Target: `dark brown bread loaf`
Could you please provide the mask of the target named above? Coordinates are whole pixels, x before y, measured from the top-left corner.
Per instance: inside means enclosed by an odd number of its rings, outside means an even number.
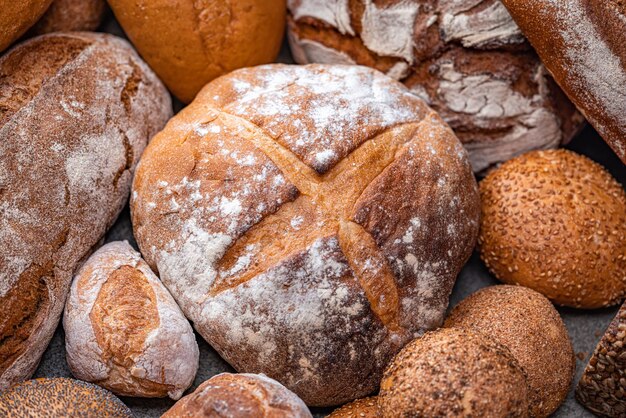
[[[423,331],[441,325],[454,280],[473,249],[477,231],[479,204],[476,185],[465,150],[441,118],[398,82],[368,67],[315,65],[305,66],[268,65],[235,71],[208,84],[191,105],[178,114],[148,147],[135,176],[131,206],[134,232],[146,261],[153,266],[196,329],[238,371],[267,374],[295,392],[309,405],[337,405],[375,391],[385,365],[404,344]]]
[[[32,36],[55,32],[82,31],[93,31],[97,29],[101,22],[105,11],[106,4],[106,0],[54,0],[45,13],[29,31],[28,35]]]
[[[48,343],[60,317],[73,273],[77,264],[103,236],[127,201],[133,170],[149,138],[163,126],[172,112],[170,97],[162,84],[125,41],[110,35],[76,33],[47,35],[24,42],[0,58],[0,289],[0,390],[31,375]]]

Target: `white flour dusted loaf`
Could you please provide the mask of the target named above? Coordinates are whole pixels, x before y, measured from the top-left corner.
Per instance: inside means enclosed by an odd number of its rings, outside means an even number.
[[[441,324],[456,275],[472,251],[478,228],[479,206],[477,188],[465,150],[439,116],[399,83],[368,67],[311,65],[307,66],[270,65],[235,71],[208,84],[191,105],[178,114],[148,147],[135,176],[131,208],[135,235],[143,254],[204,338],[239,371],[267,374],[298,394],[309,405],[335,405],[367,394],[376,389],[384,366],[409,339]]]
[[[33,39],[14,48],[0,59],[0,308],[0,391],[32,374],[58,323],[76,265],[103,236],[127,201],[133,171],[149,138],[164,126],[172,111],[169,95],[161,83],[126,42],[110,35],[74,33],[48,35]]]
[[[358,64],[371,66],[405,83],[411,91],[422,98],[448,122],[468,150],[474,171],[479,171],[532,149],[554,148],[570,139],[584,120],[552,80],[499,0],[388,0],[384,1],[362,0],[289,0],[289,39],[294,59],[300,63]]]
[[[63,323],[64,327],[68,364],[74,376],[82,380],[96,383],[119,395],[127,396],[180,398],[182,394],[192,383],[198,367],[199,354],[192,328],[172,297],[139,254],[126,242],[111,242],[94,253],[79,270],[74,279],[66,305]]]

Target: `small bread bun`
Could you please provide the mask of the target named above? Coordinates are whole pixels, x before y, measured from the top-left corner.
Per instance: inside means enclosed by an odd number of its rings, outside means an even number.
[[[565,400],[570,387],[575,369],[574,352],[566,329],[558,313],[549,300],[539,293],[527,288],[517,286],[501,285],[486,288],[474,293],[456,306],[447,319],[444,326],[451,327],[468,328],[478,332],[482,332],[509,349],[527,375],[530,391],[530,412],[533,417],[546,417],[553,413]]]
[[[16,418],[38,417],[55,418],[75,417],[124,418],[133,416],[129,408],[111,393],[95,385],[81,381],[67,378],[42,378],[27,381],[16,385],[0,394],[0,416]]]
[[[607,329],[603,337],[596,348],[585,370],[576,390],[576,397],[580,403],[597,415],[611,417],[626,417],[626,303],[624,303],[616,316]]]
[[[527,286],[543,294],[558,304],[581,308],[595,308],[614,305],[622,299],[626,291],[626,195],[620,184],[601,166],[587,158],[567,150],[530,152],[507,162],[489,174],[480,184],[482,203],[482,221],[479,242],[481,257],[492,272],[504,283]]]
[[[54,0],[48,9],[38,22],[29,30],[28,35],[33,36],[56,32],[81,31],[93,31],[97,29],[101,22],[105,11],[106,2],[103,0]]]
[[[327,418],[378,418],[382,417],[377,397],[368,397],[366,398],[358,399],[339,408],[332,412]]]
[[[382,416],[387,417],[421,416],[430,417],[436,416],[457,417],[481,416],[494,417],[528,417],[529,405],[528,399],[529,391],[525,374],[509,350],[486,336],[468,329],[445,328],[430,332],[408,344],[394,359],[386,370],[382,381],[379,399]]]
[[[181,417],[194,418],[224,416],[240,417],[303,418],[312,418],[310,411],[301,399],[278,382],[263,375],[251,374],[238,374],[222,373],[211,378],[203,383],[192,393],[184,397],[160,418],[174,418]]]

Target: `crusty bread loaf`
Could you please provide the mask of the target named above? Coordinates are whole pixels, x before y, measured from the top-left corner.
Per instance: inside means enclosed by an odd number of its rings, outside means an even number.
[[[571,0],[565,1],[543,0],[502,0],[547,67],[564,91],[613,149],[626,164],[626,79],[626,5],[623,0]]]
[[[105,11],[106,0],[54,0],[45,13],[30,30],[28,34],[32,36],[55,32],[82,31],[93,31],[97,29],[101,22]]]
[[[565,149],[530,152],[507,162],[491,172],[480,184],[482,211],[479,245],[481,257],[497,278],[505,283],[527,286],[543,294],[557,304],[580,308],[592,309],[618,304],[626,295],[626,194],[622,186],[603,167],[584,156]]]
[[[7,48],[33,25],[44,13],[53,0],[0,0],[0,53]]]
[[[530,150],[556,147],[570,139],[585,121],[550,77],[499,0],[451,0],[447,1],[397,0],[376,1],[368,0],[289,0],[289,39],[294,59],[300,63],[331,63],[368,65],[404,82],[414,93],[421,97],[449,123],[468,150],[475,171],[482,171],[493,165]]]
[[[58,323],[75,266],[103,236],[127,201],[133,170],[149,138],[164,125],[172,111],[170,97],[162,84],[125,41],[108,35],[75,33],[47,35],[30,40],[14,48],[0,59],[0,227],[0,303],[3,313],[0,317],[0,390],[30,375],[34,370]]]
[[[602,337],[587,365],[576,389],[576,396],[577,400],[596,415],[616,418],[626,416],[626,303],[624,303]]]
[[[239,68],[272,62],[278,54],[284,32],[286,7],[285,0],[246,0],[226,1],[204,0],[152,0],[148,2],[131,0],[107,0],[122,27],[142,56],[155,71],[172,92],[183,102],[190,102],[205,84],[217,77]]]
[[[198,367],[198,349],[192,328],[169,293],[138,253],[126,242],[112,242],[99,249],[83,264],[73,280],[63,318],[68,364],[74,376],[82,380],[96,383],[119,395],[127,396],[180,398],[182,394],[192,383]]]
[[[68,378],[41,378],[27,381],[19,384],[0,394],[0,416],[15,418],[31,418],[35,417],[57,418],[80,417],[121,418],[129,418],[133,416],[128,407],[112,394],[96,385]]]
[[[465,150],[439,116],[399,83],[370,68],[355,66],[297,66],[269,65],[236,71],[211,83],[150,144],[135,175],[131,208],[134,231],[144,257],[155,269],[201,335],[238,371],[264,373],[284,384],[311,405],[334,405],[367,395],[376,389],[383,369],[392,356],[413,336],[441,324],[455,278],[472,250],[477,230],[479,204],[476,185]]]
[[[301,399],[278,382],[263,375],[222,373],[202,383],[193,393],[186,396],[178,402],[161,417],[164,418],[197,418],[226,417],[249,418],[312,418],[310,411]]]
[[[449,328],[430,332],[406,345],[393,360],[385,372],[381,385],[379,403],[383,417],[395,418],[406,417],[474,417],[508,418],[529,416],[528,387],[525,374],[509,350],[482,334],[469,329]]]
[[[529,395],[531,416],[538,418],[550,416],[564,401],[569,391],[575,371],[575,361],[573,349],[566,328],[558,313],[550,301],[538,292],[519,286],[500,285],[485,288],[471,295],[454,308],[446,320],[445,326],[467,328],[483,333],[509,349],[527,376],[530,390]]]
[[[377,397],[370,397],[358,399],[337,409],[330,414],[327,418],[382,418]]]

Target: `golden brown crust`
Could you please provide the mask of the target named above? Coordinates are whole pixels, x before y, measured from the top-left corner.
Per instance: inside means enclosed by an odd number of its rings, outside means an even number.
[[[482,203],[482,218],[479,244],[481,256],[491,271],[503,282],[527,286],[543,294],[556,303],[573,307],[592,308],[614,305],[624,297],[626,290],[626,197],[623,189],[605,169],[587,158],[566,150],[530,152],[507,162],[487,176],[480,184]]]
[[[109,4],[121,25],[140,53],[174,94],[184,102],[190,102],[204,85],[215,78],[239,68],[272,62],[278,54],[283,36],[285,20],[285,0],[233,0],[223,1],[153,0],[148,3],[126,0],[110,0]]]
[[[529,395],[531,415],[535,417],[548,417],[562,404],[568,393],[575,370],[575,361],[573,349],[566,329],[559,315],[549,300],[537,292],[527,288],[516,286],[501,285],[485,288],[471,295],[454,308],[446,320],[444,327],[468,328],[476,332],[481,332],[509,349],[527,376],[530,389]]]
[[[622,36],[626,31],[626,14],[622,0],[572,0],[564,2],[545,0],[502,0],[547,67],[563,90],[626,164],[626,122],[624,118],[626,111],[626,45]]]
[[[616,316],[610,324],[588,363],[576,389],[576,397],[578,401],[597,415],[611,417],[622,417],[626,415],[626,303],[621,307]]]
[[[327,416],[327,418],[382,418],[378,401],[378,397],[374,397],[358,399],[337,409]]]
[[[0,389],[31,375],[57,324],[75,266],[97,244],[126,202],[133,170],[149,138],[162,127],[171,112],[167,107],[172,105],[167,91],[126,42],[108,35],[76,33],[48,35],[20,44],[0,58],[0,169],[0,192],[2,196],[0,226],[0,305],[8,307],[11,314],[0,317]]]
[[[0,34],[0,53],[7,48],[33,25],[44,13],[53,0],[22,0],[18,1],[10,0],[0,0]]]
[[[19,418],[35,417],[62,418],[70,416],[95,416],[105,418],[129,418],[133,416],[129,408],[111,393],[95,385],[77,380],[65,378],[42,378],[27,381],[16,385],[0,394],[0,416]]]
[[[185,417],[192,418],[232,416],[240,418],[312,418],[311,414],[305,404],[293,393],[276,381],[262,375],[222,373],[204,382],[192,393],[183,398],[164,414],[161,418],[180,418]]]
[[[385,372],[381,385],[379,401],[383,417],[429,416],[462,417],[484,416],[491,417],[529,417],[528,385],[525,374],[509,350],[482,334],[466,329],[456,329],[450,328],[429,332],[408,344],[394,359]]]
[[[53,32],[86,31],[93,31],[97,29],[101,23],[105,10],[106,0],[53,0],[52,3],[45,13],[28,32],[28,36],[35,36]]]

